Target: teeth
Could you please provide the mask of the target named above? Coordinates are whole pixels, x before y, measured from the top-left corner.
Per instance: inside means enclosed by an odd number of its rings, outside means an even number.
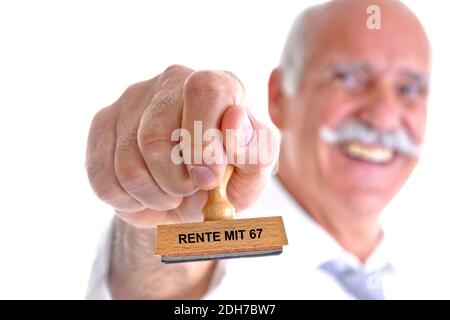
[[[395,153],[391,149],[378,146],[372,146],[361,144],[357,142],[351,142],[344,145],[344,150],[346,154],[350,156],[361,160],[368,161],[376,163],[385,163],[391,161]]]

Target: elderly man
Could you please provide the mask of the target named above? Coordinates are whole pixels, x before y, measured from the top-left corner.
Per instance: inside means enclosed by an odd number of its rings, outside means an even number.
[[[154,255],[155,225],[199,220],[206,192],[218,184],[225,169],[224,164],[196,165],[173,164],[170,157],[174,142],[170,139],[172,131],[182,127],[192,131],[194,120],[201,120],[204,128],[242,129],[241,146],[247,149],[263,129],[269,130],[249,113],[243,102],[243,86],[231,72],[195,71],[181,66],[172,66],[153,79],[131,86],[117,102],[99,112],[93,120],[88,142],[87,169],[91,184],[98,196],[114,208],[117,215],[102,245],[93,269],[88,298],[338,298],[375,299],[407,297],[409,280],[402,281],[401,273],[386,250],[387,235],[382,234],[378,215],[406,181],[416,164],[425,129],[430,51],[426,34],[414,14],[396,0],[335,0],[308,9],[296,20],[288,37],[280,65],[272,72],[269,82],[269,113],[282,135],[278,173],[264,189],[278,152],[267,148],[262,158],[272,160],[253,164],[237,164],[227,190],[230,200],[239,212],[245,210],[243,216],[283,214],[289,243],[282,256],[211,262],[201,262],[165,265]],[[370,27],[368,7],[380,9],[381,25],[375,28]]]

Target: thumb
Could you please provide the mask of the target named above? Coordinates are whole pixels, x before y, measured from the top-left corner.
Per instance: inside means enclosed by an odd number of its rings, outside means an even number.
[[[277,139],[273,131],[267,126],[254,118],[252,114],[245,107],[239,106],[232,106],[227,108],[222,118],[221,128],[224,139],[225,148],[229,163],[232,163],[236,169],[230,180],[227,192],[230,199],[237,210],[245,208],[254,203],[263,189],[272,171],[273,166],[278,158],[279,146]]]

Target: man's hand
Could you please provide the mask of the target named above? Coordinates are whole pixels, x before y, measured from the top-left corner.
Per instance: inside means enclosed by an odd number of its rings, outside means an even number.
[[[96,194],[115,209],[120,218],[137,227],[153,227],[159,224],[186,221],[201,220],[201,211],[206,199],[206,190],[214,188],[221,180],[225,170],[225,164],[203,165],[175,165],[171,159],[171,152],[177,141],[171,141],[172,132],[179,128],[186,128],[194,137],[194,121],[201,121],[203,129],[218,128],[225,134],[225,129],[242,129],[243,136],[238,140],[247,148],[258,143],[258,135],[263,128],[271,135],[270,130],[252,117],[243,105],[244,91],[242,84],[233,74],[227,72],[205,71],[195,72],[188,68],[176,65],[170,67],[157,77],[131,86],[125,92],[114,104],[99,111],[93,119],[89,135],[86,164],[89,180]],[[265,159],[255,164],[237,164],[228,186],[228,197],[238,211],[249,206],[255,202],[268,178],[272,164],[277,158],[277,148],[260,148],[259,159]]]
[[[186,298],[188,293],[195,293],[198,298],[206,290],[213,263],[193,263],[174,266],[165,266],[153,255],[154,227],[159,224],[176,223],[202,220],[202,208],[206,201],[207,191],[217,186],[225,173],[226,163],[207,164],[175,164],[171,157],[173,149],[178,142],[171,139],[172,134],[176,129],[183,128],[189,131],[194,142],[194,121],[201,121],[203,130],[214,128],[221,130],[224,136],[226,129],[240,129],[237,141],[239,147],[228,150],[223,142],[220,148],[236,158],[242,152],[248,154],[251,149],[258,152],[257,163],[234,163],[235,169],[228,185],[227,196],[238,212],[255,202],[269,177],[272,166],[278,155],[278,146],[273,144],[276,140],[269,128],[253,118],[244,104],[244,89],[239,79],[231,73],[214,71],[195,71],[175,64],[153,79],[130,86],[116,102],[98,112],[92,122],[88,140],[86,166],[91,185],[99,198],[112,206],[120,219],[116,219],[115,244],[113,248],[110,278],[113,294],[118,298],[141,297],[164,298],[179,297]],[[268,137],[271,142],[258,149],[259,134],[264,131],[266,142]]]

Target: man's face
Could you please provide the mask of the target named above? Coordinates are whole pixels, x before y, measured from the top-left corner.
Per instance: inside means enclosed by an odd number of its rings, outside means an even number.
[[[365,124],[380,133],[404,131],[415,144],[423,143],[426,118],[426,106],[429,53],[426,39],[418,29],[411,27],[410,23],[395,22],[387,17],[381,30],[368,30],[361,19],[339,24],[328,30],[316,30],[317,34],[308,43],[308,53],[299,88],[296,94],[288,99],[284,122],[284,147],[291,162],[295,162],[298,180],[312,191],[310,196],[342,209],[364,215],[379,213],[406,181],[417,162],[417,157],[412,157],[392,149],[355,141],[333,144],[326,143],[319,135],[321,127],[338,128],[348,120],[355,120]]]

